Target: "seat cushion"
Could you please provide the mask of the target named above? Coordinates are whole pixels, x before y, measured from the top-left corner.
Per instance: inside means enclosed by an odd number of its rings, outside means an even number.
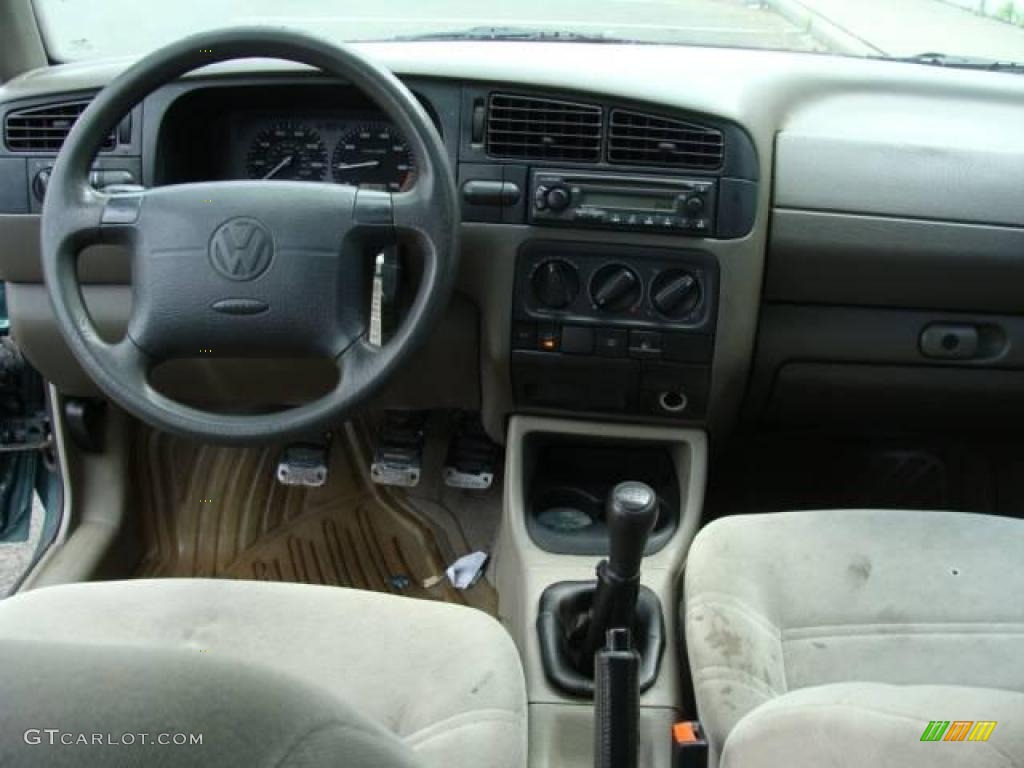
[[[721,519],[703,529],[693,543],[686,567],[684,607],[686,641],[699,713],[715,750],[719,749],[738,722],[753,709],[790,691],[848,681],[962,686],[1024,690],[1024,521],[961,513],[876,510],[834,510],[744,516]]]
[[[420,764],[412,750],[393,735],[320,688],[216,654],[169,648],[3,639],[0,643],[0,756],[0,764],[8,768],[60,768],[145,766],[149,768],[197,768],[201,766],[248,766],[252,768],[334,768],[343,754],[345,768],[417,768]]]
[[[481,754],[489,754],[489,765],[520,768],[526,761],[526,701],[524,677],[516,648],[503,626],[482,612],[453,605],[340,588],[281,583],[191,579],[172,579],[77,584],[35,590],[0,602],[0,639],[72,639],[78,643],[202,650],[290,677],[328,692],[399,737],[428,766],[477,766]]]
[[[946,686],[895,686],[873,683],[847,683],[812,687],[779,696],[745,716],[727,738],[721,760],[721,768],[819,768],[823,766],[870,766],[874,768],[1018,768],[1024,761],[1024,694],[1009,691]],[[963,740],[921,741],[926,729],[935,719],[950,723],[943,735],[964,735]],[[977,724],[979,737],[989,736],[983,741],[969,739]],[[990,732],[980,722],[996,722]]]

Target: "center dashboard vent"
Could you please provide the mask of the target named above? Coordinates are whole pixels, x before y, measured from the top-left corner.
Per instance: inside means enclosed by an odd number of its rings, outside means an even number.
[[[721,131],[681,121],[620,109],[612,109],[609,120],[608,159],[610,163],[641,165],[651,165],[709,169],[716,169],[722,165],[724,152],[723,135]]]
[[[52,153],[58,152],[75,122],[89,104],[89,100],[80,100],[18,110],[9,112],[4,120],[4,141],[9,151]],[[111,151],[117,146],[116,131],[111,131],[102,144],[100,151]]]
[[[600,159],[602,140],[602,109],[598,106],[551,99],[501,94],[491,94],[489,102],[486,139],[488,154],[495,157],[543,160],[562,160],[578,162],[596,162]]]

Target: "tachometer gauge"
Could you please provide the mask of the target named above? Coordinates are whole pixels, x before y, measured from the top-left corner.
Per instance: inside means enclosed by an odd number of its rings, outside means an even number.
[[[333,154],[331,166],[334,179],[340,183],[391,191],[408,190],[415,178],[415,168],[412,153],[405,139],[392,127],[381,124],[369,124],[355,128],[342,136]]]
[[[246,161],[247,174],[253,179],[275,179],[307,181],[318,181],[324,179],[327,166],[327,151],[317,132],[304,126],[284,122],[267,128],[258,134],[250,146]]]

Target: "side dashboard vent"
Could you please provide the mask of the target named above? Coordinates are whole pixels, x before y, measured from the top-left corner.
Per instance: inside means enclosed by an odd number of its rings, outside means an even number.
[[[500,94],[492,94],[489,101],[487,128],[487,153],[493,157],[582,162],[596,162],[600,160],[602,139],[602,110],[599,106],[549,99]]]
[[[89,104],[89,100],[83,100],[23,109],[9,112],[4,120],[4,141],[9,151],[52,153],[58,152],[75,122]],[[117,146],[116,131],[111,131],[102,144],[100,151],[111,151]]]
[[[608,158],[609,163],[649,165],[710,169],[717,169],[722,165],[724,153],[724,139],[721,131],[685,122],[614,108],[610,113],[609,125]]]

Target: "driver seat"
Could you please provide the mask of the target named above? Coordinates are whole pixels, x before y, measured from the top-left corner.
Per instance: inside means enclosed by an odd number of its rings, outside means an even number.
[[[474,765],[522,768],[526,762],[526,696],[522,667],[512,639],[496,620],[475,609],[372,592],[300,584],[194,579],[169,579],[75,584],[38,589],[0,602],[0,765],[324,765],[457,768]],[[73,734],[203,733],[205,747],[140,746],[48,746],[47,733],[28,735],[30,729],[54,729]]]

